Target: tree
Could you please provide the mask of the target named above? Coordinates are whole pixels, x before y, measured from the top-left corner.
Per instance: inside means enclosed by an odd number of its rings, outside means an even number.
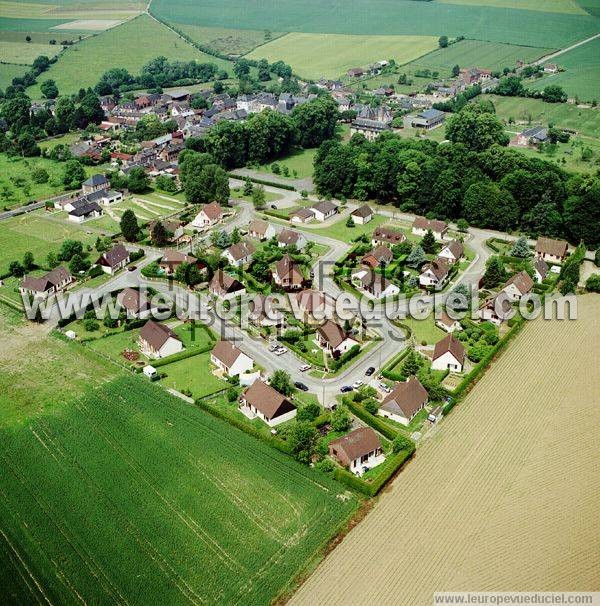
[[[252,181],[248,178],[244,179],[243,194],[245,196],[251,196],[253,192],[253,185]]]
[[[378,414],[379,406],[379,405],[376,399],[370,398],[365,401],[363,405],[366,411],[375,416]]]
[[[66,162],[63,177],[63,184],[69,189],[78,189],[86,178],[86,173],[84,168],[78,160],[73,159]]]
[[[236,61],[233,70],[238,79],[242,78],[250,73],[250,65],[247,59],[241,58]]]
[[[515,242],[510,252],[511,255],[516,257],[523,258],[527,258],[531,256],[531,251],[527,242],[527,238],[521,235]]]
[[[19,260],[15,260],[10,263],[8,269],[11,275],[15,277],[22,277],[25,273],[25,269]]]
[[[59,264],[60,263],[56,253],[52,252],[47,253],[46,261],[46,265],[51,269],[52,269],[56,268]]]
[[[331,415],[331,429],[334,431],[346,431],[350,428],[352,423],[352,419],[347,407],[346,405],[340,404],[336,408]]]
[[[86,259],[80,254],[75,254],[71,259],[69,263],[69,269],[72,274],[75,274],[83,271],[87,271],[90,266],[90,262]]]
[[[462,143],[473,151],[483,151],[495,144],[506,146],[509,142],[509,138],[504,131],[504,127],[498,118],[492,113],[486,111],[487,107],[475,104],[465,106],[461,111],[451,116],[446,123],[446,135],[449,140],[455,143]]]
[[[449,41],[447,36],[445,35],[443,35],[439,37],[438,43],[440,48],[447,48],[449,44]]]
[[[410,349],[403,363],[402,368],[402,373],[406,376],[411,376],[417,374],[421,368],[422,364],[422,358],[414,349]]]
[[[428,229],[425,235],[422,239],[420,243],[421,247],[425,253],[430,254],[434,253],[436,248],[436,242],[435,237],[432,231]]]
[[[460,69],[459,65],[454,65],[452,68],[451,72],[453,77],[458,77],[460,73]]]
[[[34,261],[34,257],[32,252],[29,251],[24,254],[23,261],[23,265],[25,269],[25,270],[29,271],[33,268],[35,264]]]
[[[144,168],[138,167],[131,170],[128,176],[127,182],[127,186],[130,192],[135,193],[142,193],[148,190],[150,186],[150,180]]]
[[[55,81],[51,79],[48,79],[41,83],[40,90],[44,98],[49,99],[56,99],[59,93],[58,88]]]
[[[552,103],[563,103],[567,101],[568,97],[567,95],[561,87],[557,85],[548,85],[543,89],[542,94],[542,99],[547,102]]]
[[[600,293],[600,274],[594,274],[589,276],[586,282],[586,288],[589,292]]]
[[[310,463],[312,457],[319,438],[319,433],[308,421],[300,421],[293,424],[288,435],[288,441],[293,456],[299,461],[306,464]]]
[[[515,226],[519,219],[519,207],[510,192],[502,190],[497,183],[483,181],[471,184],[465,194],[463,204],[463,212],[469,223],[482,227],[505,231]]]
[[[415,268],[419,268],[427,259],[425,254],[423,250],[420,246],[415,246],[409,255],[406,260],[406,264],[410,267]]]
[[[321,409],[318,403],[314,402],[310,402],[302,406],[298,410],[296,416],[296,420],[300,422],[302,421],[306,421],[310,422],[315,420],[321,413]]]
[[[482,279],[483,286],[486,288],[492,288],[506,281],[507,275],[503,262],[499,256],[491,256],[486,263],[486,270]]]
[[[231,244],[236,244],[240,242],[241,241],[241,237],[239,231],[239,230],[236,226],[232,231],[230,235],[230,240]]]
[[[74,255],[78,255],[83,256],[83,246],[82,242],[76,240],[68,239],[63,241],[59,252],[58,257],[60,261],[70,261]]]
[[[23,157],[31,157],[40,155],[41,151],[33,135],[27,132],[22,132],[19,136],[17,140],[17,146],[20,153]]]
[[[224,204],[228,201],[230,193],[227,173],[220,167],[214,164],[209,164],[202,167],[199,173],[187,176],[185,182],[184,188],[187,201],[193,203],[207,203],[213,200]]]
[[[202,281],[202,275],[196,264],[185,263],[181,263],[177,268],[175,272],[175,279],[191,287],[194,286]]]
[[[306,148],[315,147],[319,146],[322,142],[332,138],[335,134],[335,130],[339,117],[339,112],[337,103],[330,97],[323,96],[307,103],[295,106],[292,112],[292,121],[295,127],[296,133],[296,140],[299,145]]]
[[[161,220],[157,220],[153,226],[151,232],[151,240],[154,245],[159,247],[166,246],[169,241],[169,234]]]
[[[264,186],[258,185],[253,188],[251,196],[252,196],[252,201],[255,209],[259,210],[265,207],[266,201],[266,196]]]
[[[283,370],[279,369],[273,373],[270,381],[270,385],[280,393],[285,396],[291,395],[293,391],[293,387],[289,373]]]
[[[598,267],[600,267],[600,248],[599,248],[595,251],[594,260],[594,264]]]
[[[211,242],[216,248],[224,249],[230,246],[231,241],[229,236],[225,230],[211,231]]]
[[[347,220],[345,226],[349,228],[354,228],[355,226],[354,220],[353,219],[351,215],[349,215]]]
[[[34,183],[39,184],[47,183],[49,179],[49,173],[45,169],[40,167],[35,167],[31,172],[31,176]]]
[[[166,175],[159,175],[155,180],[155,184],[157,188],[161,190],[169,193],[173,193],[177,191],[177,187],[176,183],[174,179]]]
[[[126,209],[120,221],[120,228],[124,238],[129,242],[133,242],[137,241],[139,234],[140,229],[138,224],[137,217],[131,209]]]

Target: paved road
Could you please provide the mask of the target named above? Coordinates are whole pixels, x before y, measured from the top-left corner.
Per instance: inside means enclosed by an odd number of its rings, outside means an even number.
[[[314,185],[312,178],[300,178],[296,179],[280,177],[271,173],[267,173],[245,168],[240,168],[230,171],[234,174],[243,177],[248,176],[260,180],[265,180],[284,185],[290,185],[296,188],[297,192],[301,192],[302,190],[313,191]]]
[[[600,32],[586,39],[580,41],[570,46],[560,50],[556,52],[546,56],[532,63],[532,65],[540,65],[549,61],[578,47],[588,43],[599,37],[600,37]]]

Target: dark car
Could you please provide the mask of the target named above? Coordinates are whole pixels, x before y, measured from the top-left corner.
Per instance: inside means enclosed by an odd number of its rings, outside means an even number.
[[[271,209],[275,209],[276,210],[278,208],[277,205],[273,204],[271,204]]]
[[[137,270],[137,266],[133,265],[127,268],[129,272]]]
[[[375,367],[370,367],[366,370],[365,375],[368,376],[372,376],[376,370]]]
[[[296,381],[294,384],[295,387],[303,391],[307,391],[309,390],[308,386],[303,383],[299,381]]]
[[[353,391],[353,390],[352,386],[345,385],[347,386],[341,386],[340,391],[343,393],[347,393]]]

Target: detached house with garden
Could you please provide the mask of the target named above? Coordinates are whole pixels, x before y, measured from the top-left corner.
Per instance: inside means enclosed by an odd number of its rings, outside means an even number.
[[[369,427],[361,427],[336,440],[331,441],[328,446],[330,456],[337,460],[338,463],[356,475],[361,476],[368,470],[382,463],[385,459],[379,438],[373,429]]]
[[[149,358],[164,358],[183,351],[184,347],[182,342],[172,329],[165,325],[150,319],[140,330],[139,339],[139,345],[143,354]]]
[[[259,379],[257,379],[252,385],[242,392],[239,408],[241,412],[251,420],[256,418],[260,419],[272,427],[290,420],[296,416],[297,410],[294,404],[276,390]]]

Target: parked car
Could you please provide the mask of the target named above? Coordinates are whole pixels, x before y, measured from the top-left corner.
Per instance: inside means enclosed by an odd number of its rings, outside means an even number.
[[[303,391],[307,391],[309,390],[308,386],[303,383],[299,381],[296,381],[294,384],[295,387]]]
[[[380,383],[379,385],[380,389],[386,393],[390,393],[391,391],[391,389],[384,383]]]
[[[277,205],[273,204],[271,204],[271,209],[275,209],[275,210],[277,209]]]
[[[270,352],[274,352],[275,351],[280,347],[276,342],[272,342],[269,346],[268,349]]]
[[[311,369],[311,365],[307,364],[304,364],[300,366],[299,370],[302,372],[303,372],[307,371]]]
[[[372,376],[376,370],[375,367],[370,367],[366,370],[365,375],[368,376]]]
[[[275,351],[274,353],[279,356],[280,355],[282,355],[288,352],[288,351],[289,350],[284,347],[278,347]]]
[[[352,385],[353,389],[357,389],[357,390],[364,385],[364,382],[360,380],[356,380]]]
[[[353,387],[351,386],[346,385],[341,387],[340,390],[343,393],[347,393],[353,391]]]
[[[131,272],[137,270],[137,266],[133,265],[127,268],[127,270]]]

